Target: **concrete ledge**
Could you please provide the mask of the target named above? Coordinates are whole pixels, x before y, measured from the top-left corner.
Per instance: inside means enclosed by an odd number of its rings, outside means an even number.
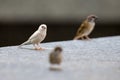
[[[21,49],[16,46],[6,47],[1,47],[0,50],[0,80],[119,80],[120,78],[120,36],[116,36],[114,37],[110,37],[93,39],[89,41],[83,41],[79,40],[75,41],[63,41],[59,42],[43,43],[40,45],[43,47],[49,48],[49,49],[41,51],[38,51],[26,49]],[[64,58],[61,67],[62,67],[62,71],[50,71],[49,68],[48,57],[50,50],[56,46],[57,45],[58,45],[62,46],[64,50],[63,55]],[[33,46],[29,45],[31,46],[24,46],[30,48]]]

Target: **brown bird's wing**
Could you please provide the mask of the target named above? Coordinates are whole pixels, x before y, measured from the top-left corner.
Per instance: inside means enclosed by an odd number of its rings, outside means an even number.
[[[62,61],[62,56],[61,52],[58,56],[57,62],[59,65]]]
[[[51,52],[49,57],[49,61],[52,65],[54,62],[54,52]]]
[[[61,53],[59,54],[52,52],[51,54],[50,52],[49,60],[51,64],[60,64],[61,62],[62,57]]]
[[[88,25],[88,21],[86,19],[81,25],[77,31],[76,36],[84,34],[84,32],[85,32]]]

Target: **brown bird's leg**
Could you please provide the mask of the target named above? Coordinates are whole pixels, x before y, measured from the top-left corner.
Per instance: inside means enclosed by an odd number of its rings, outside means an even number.
[[[87,36],[84,37],[88,40],[89,40],[91,39]]]
[[[84,40],[84,36],[80,38],[82,39],[83,40]]]

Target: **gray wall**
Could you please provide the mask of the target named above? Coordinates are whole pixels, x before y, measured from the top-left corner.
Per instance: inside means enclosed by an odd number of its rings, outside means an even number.
[[[79,19],[86,16],[90,14],[94,14],[98,15],[101,19],[106,19],[114,21],[115,20],[120,18],[120,0],[0,0],[0,20],[5,20],[24,19],[22,20],[29,19],[61,19]]]

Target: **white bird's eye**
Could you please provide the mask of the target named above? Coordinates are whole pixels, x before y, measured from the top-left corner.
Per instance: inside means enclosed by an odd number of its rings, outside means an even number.
[[[46,27],[45,26],[41,26],[42,29],[46,29]]]

